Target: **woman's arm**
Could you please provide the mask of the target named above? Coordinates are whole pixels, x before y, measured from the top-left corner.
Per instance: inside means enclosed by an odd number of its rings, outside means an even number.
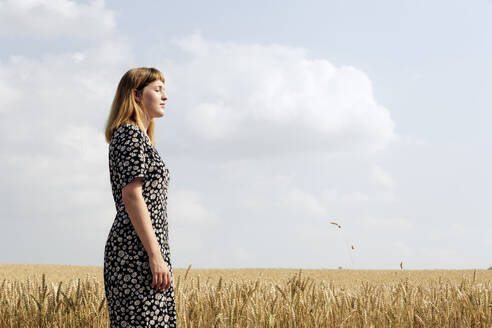
[[[159,289],[163,288],[168,289],[170,284],[170,279],[169,268],[164,262],[154,230],[152,226],[148,209],[142,194],[142,178],[138,177],[128,184],[123,187],[122,192],[122,199],[128,214],[137,234],[139,237],[148,255],[150,265],[153,275],[153,279],[152,286],[157,285]]]
[[[122,199],[131,221],[149,257],[151,256],[160,255],[160,248],[151,223],[149,212],[142,193],[142,178],[137,178],[122,188]]]

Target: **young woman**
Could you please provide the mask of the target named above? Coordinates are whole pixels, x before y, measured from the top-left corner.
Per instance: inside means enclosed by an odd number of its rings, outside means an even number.
[[[119,82],[106,126],[106,140],[109,144],[109,170],[113,197],[117,213],[107,239],[104,254],[104,284],[108,307],[111,327],[176,327],[176,316],[174,294],[174,284],[168,239],[167,200],[167,191],[170,178],[169,171],[155,147],[154,136],[154,119],[164,116],[166,96],[164,88],[164,77],[160,71],[154,68],[134,68],[125,73]]]

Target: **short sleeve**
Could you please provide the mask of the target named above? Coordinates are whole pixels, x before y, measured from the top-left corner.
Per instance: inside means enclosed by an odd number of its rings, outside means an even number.
[[[138,126],[130,124],[127,124],[122,126],[114,147],[114,157],[116,169],[120,177],[121,189],[138,177],[146,178],[148,166],[145,154],[145,137]]]

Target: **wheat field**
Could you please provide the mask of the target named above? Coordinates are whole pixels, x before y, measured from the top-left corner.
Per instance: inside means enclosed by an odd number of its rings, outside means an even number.
[[[253,269],[174,269],[176,306],[179,327],[401,327],[492,327],[492,270],[355,270]],[[0,327],[109,327],[109,319],[105,301],[102,267],[81,266],[0,264]]]

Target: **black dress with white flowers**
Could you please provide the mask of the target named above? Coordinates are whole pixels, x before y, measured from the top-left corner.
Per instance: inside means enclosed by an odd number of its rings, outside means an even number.
[[[152,273],[150,268],[148,255],[132,224],[123,202],[121,192],[123,187],[137,177],[143,177],[143,196],[150,214],[150,218],[165,262],[169,267],[172,278],[172,268],[170,260],[170,251],[168,239],[167,202],[167,191],[170,178],[169,171],[159,154],[144,131],[135,124],[131,123],[126,123],[119,126],[114,132],[109,145],[109,167],[112,192],[117,212],[106,242],[104,254],[104,285],[112,328],[129,327],[135,328],[154,327],[176,327],[176,317],[174,293],[174,278],[168,290],[158,290],[152,287]]]

